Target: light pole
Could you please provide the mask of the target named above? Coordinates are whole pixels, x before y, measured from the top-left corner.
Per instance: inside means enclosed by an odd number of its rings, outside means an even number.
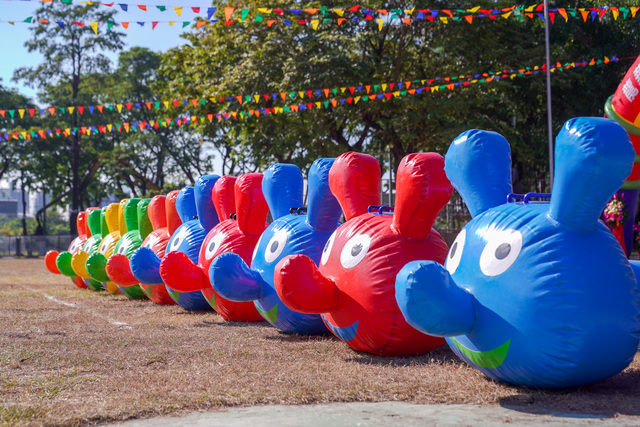
[[[544,0],[544,16],[545,38],[546,64],[546,75],[547,97],[547,111],[548,133],[549,159],[550,184],[550,188],[553,188],[554,170],[554,156],[552,122],[551,86],[550,55],[549,28],[548,0]]]

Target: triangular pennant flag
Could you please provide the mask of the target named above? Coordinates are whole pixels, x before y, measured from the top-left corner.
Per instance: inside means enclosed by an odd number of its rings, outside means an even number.
[[[18,109],[18,111],[21,119],[22,118],[23,118],[25,113],[25,109]]]
[[[146,5],[142,5],[138,4],[137,6],[140,10],[145,11],[147,11],[147,7]]]
[[[231,19],[231,17],[235,9],[235,8],[230,7],[226,7],[224,8],[225,14],[225,19],[226,21],[230,21]]]
[[[217,7],[209,7],[207,10],[207,19],[210,20],[217,10]]]
[[[379,31],[382,31],[383,26],[384,22],[384,20],[382,19],[377,19]]]
[[[183,7],[181,6],[173,6],[174,10],[177,16],[180,17],[182,13],[183,9]]]
[[[208,21],[200,20],[198,21],[196,21],[196,28],[199,28],[205,25]]]
[[[242,8],[244,9],[241,9],[241,22],[244,22],[249,13],[250,9],[246,8]]]
[[[129,22],[121,22],[121,25],[126,29],[128,29],[129,25]]]
[[[319,20],[311,20],[312,26],[313,29],[316,30],[317,30],[317,29],[319,25]]]
[[[472,24],[473,18],[473,16],[471,15],[468,15],[464,16],[464,17],[469,24]]]
[[[96,35],[98,32],[98,22],[90,22],[90,25]]]

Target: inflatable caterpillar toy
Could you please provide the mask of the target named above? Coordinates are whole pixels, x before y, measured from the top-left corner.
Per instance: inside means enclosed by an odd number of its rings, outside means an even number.
[[[320,261],[323,249],[328,239],[338,226],[341,213],[339,204],[329,189],[329,171],[335,159],[317,159],[310,168],[308,180],[308,209],[301,208],[303,196],[303,175],[296,166],[285,164],[274,164],[265,172],[262,184],[263,192],[274,220],[262,234],[251,259],[251,269],[237,253],[222,253],[213,260],[209,269],[209,276],[212,287],[222,297],[235,301],[254,301],[256,307],[264,319],[283,332],[305,334],[320,334],[329,332],[320,315],[300,313],[290,309],[279,299],[274,286],[275,267],[280,260],[288,255],[303,254],[307,256],[317,265]]]
[[[275,271],[275,285],[278,296],[291,310],[311,314],[321,314],[328,328],[339,338],[356,350],[385,356],[418,354],[427,352],[445,344],[443,339],[425,335],[412,327],[405,321],[395,300],[394,285],[396,275],[407,262],[424,257],[443,263],[449,250],[444,240],[432,227],[439,212],[449,200],[453,190],[444,172],[444,159],[436,153],[423,153],[407,155],[401,162],[397,174],[396,208],[379,206],[380,164],[372,156],[356,153],[346,153],[336,159],[329,173],[329,185],[346,218],[346,222],[338,227],[328,240],[322,253],[319,267],[306,255],[287,256],[278,262]]]
[[[396,299],[407,321],[425,333],[444,337],[457,356],[492,378],[518,385],[553,388],[579,386],[614,376],[629,365],[637,351],[640,335],[640,295],[636,278],[640,268],[636,261],[630,264],[612,233],[599,219],[605,204],[631,172],[635,152],[624,129],[613,121],[602,118],[577,118],[566,122],[556,140],[555,157],[556,165],[552,195],[512,195],[510,150],[508,142],[500,134],[476,130],[467,131],[454,140],[446,155],[446,174],[464,199],[473,218],[462,230],[451,247],[444,267],[434,261],[414,261],[403,267],[396,280]],[[533,200],[550,196],[549,203]]]

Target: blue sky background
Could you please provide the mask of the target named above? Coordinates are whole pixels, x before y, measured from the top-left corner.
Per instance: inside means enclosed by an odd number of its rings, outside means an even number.
[[[125,34],[125,50],[135,46],[147,47],[157,52],[162,52],[187,42],[179,36],[184,32],[189,31],[191,25],[183,30],[180,22],[171,26],[167,23],[160,22],[153,31],[150,23],[141,28],[135,21],[180,21],[194,20],[196,16],[206,17],[206,9],[211,6],[211,2],[200,0],[191,0],[187,3],[183,3],[176,0],[120,0],[120,2],[129,4],[128,12],[121,11],[117,0],[111,0],[117,2],[112,8],[118,11],[115,21],[131,21],[130,29],[121,29]],[[11,80],[15,69],[25,66],[37,66],[42,60],[41,54],[35,52],[29,53],[23,44],[31,37],[31,28],[35,25],[44,25],[21,23],[27,17],[32,16],[41,3],[37,1],[12,0],[12,1],[0,0],[0,19],[4,21],[15,21],[15,26],[5,22],[0,22],[0,51],[3,59],[0,63],[0,74],[1,84],[6,87],[17,88],[19,92],[30,97],[37,102],[36,91],[21,84]],[[166,5],[168,9],[164,12],[159,11],[154,7],[149,7],[148,13],[137,9],[136,4],[157,5]],[[178,18],[172,6],[183,6],[183,14]],[[197,16],[189,7],[200,6],[201,10]],[[117,58],[117,54],[109,54],[114,62]],[[104,23],[98,31],[104,31]],[[74,0],[74,3],[80,3],[80,0]]]

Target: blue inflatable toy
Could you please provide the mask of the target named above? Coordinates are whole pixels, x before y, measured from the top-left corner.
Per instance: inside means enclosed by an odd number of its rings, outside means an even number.
[[[298,167],[288,164],[274,164],[265,173],[262,184],[263,192],[274,220],[263,233],[254,252],[251,263],[251,269],[238,255],[231,253],[224,253],[215,258],[209,269],[209,277],[214,290],[224,297],[233,301],[253,301],[261,315],[271,324],[286,333],[313,334],[329,333],[320,315],[298,313],[285,306],[279,298],[274,288],[274,273],[276,264],[287,255],[305,254],[318,265],[325,244],[338,225],[341,212],[340,206],[330,190],[328,182],[330,169],[335,159],[318,159],[313,164],[309,172],[308,183],[308,211],[302,207],[303,177]]]
[[[160,275],[163,276],[163,263],[168,253],[175,251],[183,252],[193,263],[197,262],[201,246],[209,230],[219,223],[218,216],[213,205],[211,194],[215,182],[219,179],[219,175],[204,175],[199,177],[193,187],[185,187],[178,196],[177,208],[183,223],[173,234],[168,244],[163,262],[160,263]],[[170,295],[179,306],[191,310],[213,310],[200,291],[190,292],[178,292],[167,286]],[[196,212],[188,212],[184,202],[191,198],[188,193],[194,192]],[[193,205],[188,204],[189,209]]]
[[[630,364],[638,348],[640,329],[640,301],[635,272],[640,271],[637,263],[630,264],[615,238],[598,218],[607,201],[630,173],[636,155],[624,129],[613,121],[601,118],[576,118],[567,122],[556,139],[554,184],[550,202],[532,201],[549,195],[512,195],[510,149],[508,142],[499,134],[477,130],[466,131],[454,140],[446,156],[446,173],[467,204],[473,218],[459,234],[451,247],[444,267],[434,262],[414,261],[404,267],[396,278],[396,299],[407,321],[422,332],[444,337],[457,356],[490,377],[518,385],[557,388],[583,385],[614,376]]]

